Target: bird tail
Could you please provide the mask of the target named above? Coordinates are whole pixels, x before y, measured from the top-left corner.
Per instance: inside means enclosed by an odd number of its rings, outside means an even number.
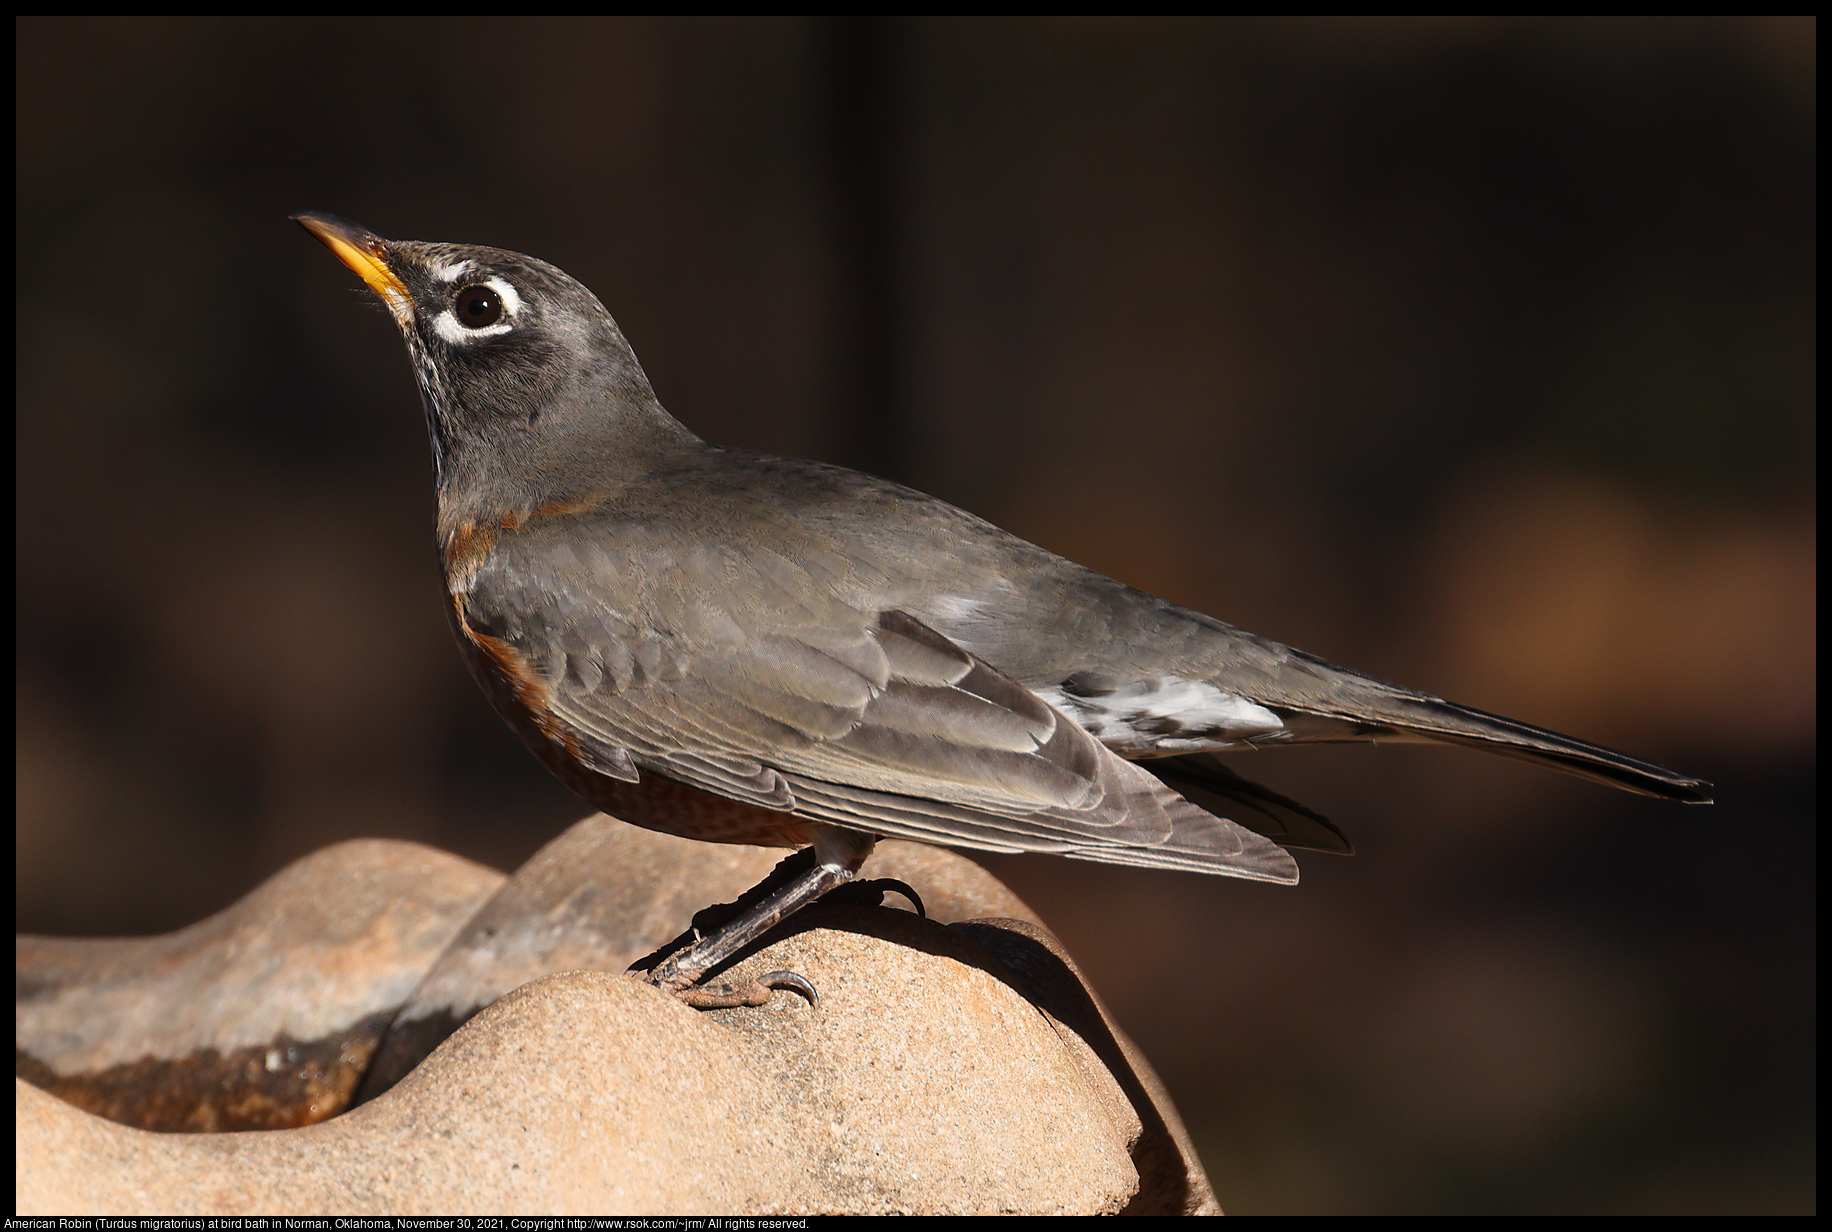
[[[1402,725],[1401,732],[1432,742],[1451,743],[1546,765],[1584,778],[1640,794],[1689,803],[1712,803],[1711,784],[1620,752],[1508,718],[1432,698],[1417,722]]]

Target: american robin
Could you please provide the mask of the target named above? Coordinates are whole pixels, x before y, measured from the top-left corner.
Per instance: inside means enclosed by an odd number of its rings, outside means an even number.
[[[647,978],[693,1004],[759,1003],[774,985],[812,989],[787,972],[742,985],[697,986],[709,972],[789,912],[851,878],[880,836],[996,852],[1045,852],[1096,861],[1295,883],[1299,870],[1285,847],[1351,850],[1326,819],[1231,772],[1217,753],[1313,741],[1443,742],[1524,758],[1635,793],[1707,803],[1708,784],[1605,748],[1370,678],[1102,577],[928,495],[845,468],[721,448],[704,442],[663,410],[619,327],[588,289],[550,264],[499,248],[387,240],[334,215],[296,216],[381,298],[403,334],[421,393],[438,475],[437,537],[454,631],[472,671],[500,713],[560,780],[597,809],[644,827],[701,840],[815,848],[809,869],[714,933],[664,961]]]

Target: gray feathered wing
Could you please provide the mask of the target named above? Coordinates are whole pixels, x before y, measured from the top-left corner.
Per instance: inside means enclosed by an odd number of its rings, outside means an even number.
[[[548,685],[553,714],[606,771],[625,778],[631,765],[717,795],[866,833],[1000,852],[1043,852],[1123,865],[1181,869],[1285,883],[1297,881],[1297,865],[1283,849],[1251,830],[1197,808],[1138,766],[1122,759],[1023,686],[902,611],[861,613],[833,601],[812,612],[807,590],[783,608],[752,604],[740,612],[675,599],[693,588],[647,595],[647,609],[621,614],[609,593],[580,593],[576,570],[563,577],[498,554],[473,580],[465,599],[466,620],[513,646]]]

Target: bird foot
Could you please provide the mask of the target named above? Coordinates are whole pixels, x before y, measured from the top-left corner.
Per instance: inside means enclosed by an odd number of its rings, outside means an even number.
[[[822,859],[823,844],[788,857],[760,884],[731,905],[697,913],[691,934],[673,943],[680,947],[658,960],[655,955],[641,961],[628,973],[668,992],[695,1009],[766,1004],[773,988],[790,988],[802,994],[818,1010],[818,993],[808,979],[789,971],[772,972],[759,978],[707,983],[704,977],[733,959],[745,948],[800,907],[833,890],[862,892],[857,897],[877,905],[887,891],[907,896],[920,914],[926,914],[918,894],[905,883],[889,879],[847,885],[870,850],[874,839],[842,835],[843,840]],[[714,928],[708,935],[702,926]]]
[[[775,988],[790,988],[806,997],[812,1008],[819,1009],[819,997],[816,988],[804,977],[792,971],[775,971],[753,978],[693,984],[678,985],[651,972],[629,971],[629,975],[664,990],[689,1007],[697,1009],[708,1009],[744,1006],[762,1006],[770,1000]]]
[[[852,881],[826,893],[823,897],[825,903],[877,906],[882,905],[884,896],[891,893],[900,894],[910,902],[919,918],[927,919],[926,909],[918,893],[905,882],[892,878],[877,878],[864,881]]]

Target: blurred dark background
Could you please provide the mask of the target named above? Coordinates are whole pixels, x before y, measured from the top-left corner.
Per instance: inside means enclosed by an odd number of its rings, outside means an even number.
[[[305,852],[353,835],[409,837],[510,869],[583,812],[488,710],[449,642],[432,555],[430,457],[402,345],[360,284],[286,215],[331,210],[393,237],[488,243],[545,257],[592,287],[617,317],[671,411],[713,441],[861,466],[935,493],[1098,570],[1364,671],[1620,748],[1716,782],[1718,805],[1684,809],[1464,751],[1402,748],[1264,752],[1242,769],[1342,822],[1362,854],[1306,857],[1299,889],[1031,858],[986,860],[1053,923],[1173,1088],[1227,1210],[1245,1212],[1803,1212],[1814,1208],[1814,21],[1805,18],[1674,20],[22,20],[17,24],[18,928],[65,935],[166,932],[220,909]]]

